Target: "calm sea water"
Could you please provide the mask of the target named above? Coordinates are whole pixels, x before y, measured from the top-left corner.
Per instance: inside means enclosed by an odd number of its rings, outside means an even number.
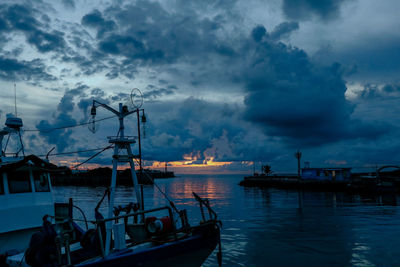
[[[156,180],[159,187],[171,197],[179,208],[186,208],[193,225],[200,220],[200,213],[196,202],[191,195],[193,191],[204,197],[209,198],[222,223],[223,266],[400,266],[400,210],[397,197],[392,195],[374,196],[347,195],[340,193],[305,192],[272,189],[246,188],[237,185],[243,176],[239,175],[185,175],[174,179]],[[82,208],[89,218],[93,218],[95,205],[104,192],[104,188],[72,187],[55,187],[55,201],[67,201],[69,197],[74,197],[74,204]],[[156,207],[167,203],[160,192],[154,186],[145,186],[144,191],[146,208]],[[133,201],[132,189],[125,187],[117,189],[117,204],[123,204]],[[204,266],[217,266],[216,251],[205,261]],[[79,214],[75,212],[74,217],[79,218]]]

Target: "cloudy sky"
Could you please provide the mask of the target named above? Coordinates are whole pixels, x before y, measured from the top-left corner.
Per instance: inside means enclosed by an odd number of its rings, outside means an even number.
[[[103,1],[73,0],[51,1],[2,1],[0,5],[0,98],[1,122],[14,111],[14,80],[17,88],[18,116],[24,119],[24,142],[27,153],[44,154],[54,146],[56,153],[106,147],[106,136],[117,134],[116,119],[98,122],[99,130],[93,135],[85,126],[51,131],[47,129],[88,122],[92,98],[117,107],[119,102],[129,104],[130,91],[136,87],[142,91],[148,120],[142,154],[148,164],[167,161],[172,165],[188,166],[185,170],[204,169],[223,172],[252,171],[251,161],[271,164],[274,171],[296,171],[295,151],[302,150],[302,161],[309,161],[312,166],[346,166],[358,168],[400,162],[399,116],[400,78],[400,23],[398,16],[400,1],[348,0],[227,0]],[[51,161],[58,163],[80,162],[95,152],[67,156],[51,156]],[[110,164],[110,155],[106,153],[91,162],[99,164]],[[128,134],[136,135],[133,128],[135,121],[133,117],[127,120]],[[109,116],[108,112],[99,110],[97,119]]]

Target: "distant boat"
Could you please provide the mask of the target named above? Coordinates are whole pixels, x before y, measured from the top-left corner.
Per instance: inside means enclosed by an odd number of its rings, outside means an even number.
[[[351,168],[341,168],[337,167],[323,168],[317,168],[305,167],[307,168],[302,168],[301,173],[301,179],[306,180],[332,181],[350,181],[351,175]]]

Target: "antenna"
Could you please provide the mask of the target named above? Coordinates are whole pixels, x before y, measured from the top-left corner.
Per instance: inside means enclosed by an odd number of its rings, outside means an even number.
[[[132,107],[135,109],[140,109],[143,104],[143,95],[141,91],[137,88],[133,88],[131,91],[130,98]]]
[[[15,106],[15,117],[17,117],[17,106],[16,102],[17,104],[16,100],[17,102],[16,97],[16,87],[15,78],[14,81],[14,98],[15,102],[14,100],[15,104],[14,102]]]

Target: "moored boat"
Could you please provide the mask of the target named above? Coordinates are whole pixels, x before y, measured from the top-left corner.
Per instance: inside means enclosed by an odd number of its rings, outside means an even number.
[[[34,234],[29,243],[29,247],[25,253],[9,257],[7,263],[11,265],[17,265],[24,261],[31,266],[41,266],[45,265],[58,266],[117,266],[200,266],[217,246],[219,245],[218,260],[221,264],[220,222],[207,199],[203,199],[193,192],[194,198],[199,202],[202,221],[196,225],[190,225],[187,214],[185,209],[179,210],[163,191],[157,187],[168,200],[169,205],[146,210],[135,170],[135,160],[141,161],[132,152],[131,145],[136,143],[136,138],[124,134],[124,118],[131,114],[136,113],[139,121],[139,114],[144,110],[137,108],[131,111],[125,106],[119,103],[119,111],[97,101],[93,101],[92,116],[96,115],[96,108],[102,107],[114,113],[119,118],[119,128],[117,136],[109,137],[109,142],[114,147],[112,176],[110,185],[105,192],[103,197],[95,208],[95,220],[84,220],[86,224],[92,224],[93,228],[84,230],[77,224],[84,222],[73,218],[71,210],[73,206],[72,201],[55,205],[55,216],[45,216],[43,220],[43,227],[41,231]],[[118,175],[117,168],[120,163],[129,163],[134,195],[130,204],[122,207],[114,203]],[[98,211],[106,197],[108,201],[108,212],[104,216]]]
[[[25,250],[28,246],[29,240],[32,234],[40,229],[43,214],[48,214],[53,215],[54,206],[49,172],[58,169],[55,165],[49,163],[41,159],[34,155],[25,156],[20,131],[22,124],[21,118],[12,117],[6,119],[6,126],[0,132],[0,144],[1,150],[0,167],[0,263],[5,260],[7,256],[12,255]],[[20,147],[16,153],[7,153],[6,149],[8,142],[11,137],[17,137]],[[8,137],[7,142],[3,149],[3,140],[4,136]]]

